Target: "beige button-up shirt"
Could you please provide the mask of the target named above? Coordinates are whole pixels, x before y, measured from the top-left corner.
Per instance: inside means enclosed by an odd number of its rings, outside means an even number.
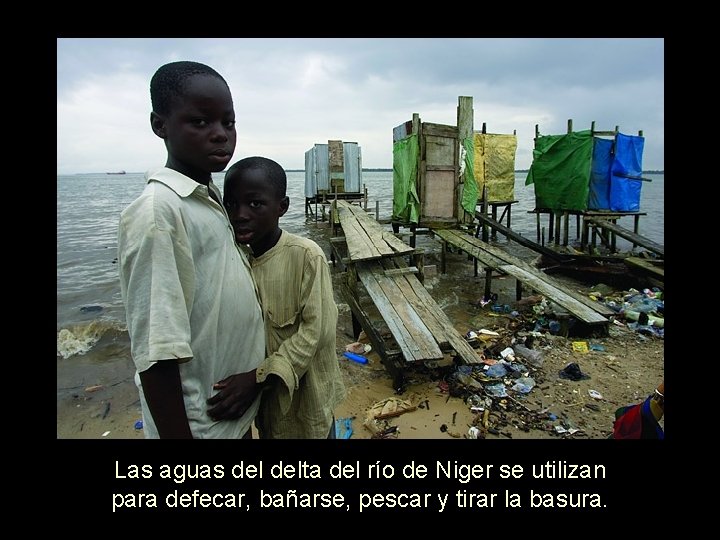
[[[259,366],[265,356],[264,324],[247,257],[235,244],[233,231],[224,208],[209,196],[209,188],[221,199],[216,186],[212,183],[207,187],[171,169],[163,168],[147,175],[148,182],[142,194],[121,213],[118,240],[121,292],[125,308],[132,355],[137,371],[135,379],[139,387],[146,438],[158,438],[157,430],[147,407],[138,374],[150,368],[156,361],[179,359],[185,407],[194,438],[239,438],[250,428],[257,411],[259,399],[241,419],[216,422],[208,416],[206,400],[215,393],[213,384],[230,375],[249,371]]]

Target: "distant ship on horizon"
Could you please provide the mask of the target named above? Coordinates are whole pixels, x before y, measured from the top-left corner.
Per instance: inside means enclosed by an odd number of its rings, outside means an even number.
[[[113,172],[108,172],[105,174],[112,175],[122,175],[126,174],[126,171],[124,170],[119,170],[121,171]]]

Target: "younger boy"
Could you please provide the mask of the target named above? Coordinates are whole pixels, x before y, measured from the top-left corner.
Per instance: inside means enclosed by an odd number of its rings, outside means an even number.
[[[263,157],[250,157],[236,163],[226,172],[223,201],[233,227],[237,244],[248,244],[252,250],[251,267],[258,287],[266,321],[267,357],[257,370],[257,381],[265,387],[256,421],[260,438],[335,438],[333,409],[346,397],[338,362],[336,348],[337,307],[334,300],[331,278],[325,254],[314,241],[283,231],[277,223],[289,208],[289,199],[286,195],[286,175],[282,167],[274,161]]]
[[[150,90],[152,103],[151,128],[166,143],[167,159],[165,167],[147,175],[148,182],[142,194],[121,213],[118,238],[120,282],[144,420],[145,438],[243,438],[249,431],[259,404],[254,370],[264,358],[265,347],[262,315],[246,257],[235,245],[233,233],[210,173],[222,171],[231,159],[236,145],[235,118],[231,93],[225,80],[213,68],[194,62],[173,62],[160,67],[151,79]],[[213,383],[226,378],[224,389],[214,396]],[[207,402],[213,395],[215,406],[208,410]]]

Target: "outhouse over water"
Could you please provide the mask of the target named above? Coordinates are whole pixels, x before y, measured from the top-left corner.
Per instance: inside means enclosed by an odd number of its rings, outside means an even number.
[[[305,153],[305,181],[306,215],[314,213],[312,209],[313,204],[322,203],[335,198],[346,200],[351,199],[362,199],[365,195],[362,180],[362,163],[361,148],[357,142],[344,142],[340,140],[328,140],[327,144],[316,144]]]

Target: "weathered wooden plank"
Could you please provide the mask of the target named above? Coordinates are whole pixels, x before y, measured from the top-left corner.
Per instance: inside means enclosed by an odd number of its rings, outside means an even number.
[[[412,267],[387,269],[383,272],[385,276],[395,276],[407,274],[417,274],[419,271],[417,267],[413,266]]]
[[[402,351],[406,361],[415,361],[441,359],[443,355],[429,330],[419,317],[392,279],[381,275],[382,269],[378,264],[362,264],[358,271],[358,275]]]
[[[451,321],[421,283],[413,276],[403,276],[414,291],[422,305],[426,308],[429,313],[426,317],[432,317],[437,323],[441,329],[442,333],[449,344],[465,362],[471,364],[481,362],[481,359],[460,333],[456,330]]]
[[[514,276],[567,310],[581,320],[589,324],[607,324],[608,320],[593,309],[578,301],[565,292],[553,286],[543,279],[525,270],[514,265],[505,265],[501,267],[505,272]]]
[[[348,248],[348,253],[351,259],[355,261],[374,259],[381,258],[380,254],[371,242],[365,232],[355,219],[347,219],[343,220],[343,211],[341,208],[341,224],[345,235]]]
[[[450,171],[426,170],[423,188],[423,198],[422,219],[450,218],[455,217],[455,171]]]
[[[470,236],[451,229],[439,229],[432,232],[450,244],[468,253],[481,262],[484,266],[488,266],[495,270],[499,270],[499,266],[503,263],[496,258],[488,255],[478,248],[472,241],[480,242],[480,240]]]
[[[584,305],[606,317],[616,314],[610,308],[600,303],[596,302],[569,288],[552,277],[533,267],[529,264],[501,249],[484,242],[478,238],[473,237],[456,230],[451,230],[442,233],[443,237],[450,243],[471,254],[486,265],[496,270],[502,270],[502,266],[506,264],[514,265],[533,275],[565,293]],[[485,251],[486,255],[480,255],[479,251]],[[441,231],[435,231],[436,235]],[[473,246],[473,250],[467,246]]]
[[[342,201],[337,201],[338,213],[340,214],[341,226],[344,219],[348,226],[361,234],[363,230],[369,240],[364,244],[371,244],[377,251],[380,256],[407,255],[411,254],[416,250],[398,239],[388,231],[385,231],[380,223],[367,214],[365,210],[358,206]],[[357,226],[349,223],[354,219],[357,223]]]
[[[422,134],[425,136],[435,136],[453,138],[457,138],[457,127],[455,126],[439,124],[427,122],[422,122]]]
[[[351,214],[356,221],[358,225],[368,237],[368,244],[371,244],[380,256],[395,255],[394,251],[383,239],[384,230],[377,221],[368,216],[364,209],[354,205],[343,203],[342,210],[346,215]],[[350,217],[346,217],[346,221],[350,219]]]
[[[434,313],[442,311],[433,299],[429,307],[423,300],[419,298],[414,286],[415,282],[420,283],[414,276],[408,276],[414,279],[396,279],[396,284],[402,291],[406,299],[413,307],[418,314],[420,318],[430,331],[434,340],[440,348],[448,348],[450,344],[445,335],[446,333],[444,328],[438,321]],[[384,260],[382,263],[387,273],[393,266],[403,267],[405,261],[395,260]]]
[[[628,257],[624,259],[625,264],[630,267],[639,268],[661,278],[664,278],[664,267],[655,265],[653,261],[640,258],[641,257]]]
[[[664,247],[648,238],[635,233],[623,227],[613,223],[606,219],[591,217],[585,217],[585,221],[607,230],[611,231],[617,235],[622,237],[630,241],[664,257]]]
[[[395,236],[395,235],[388,231],[383,231],[382,237],[386,244],[391,247],[394,252],[399,255],[409,255],[415,252],[416,250]]]
[[[380,273],[374,275],[390,302],[400,316],[403,324],[413,338],[415,344],[421,351],[416,359],[441,359],[443,355],[435,336],[417,310],[418,303],[414,294],[409,297],[405,296],[405,291],[398,285],[404,283],[406,277],[417,280],[414,276],[394,276],[388,277]]]

